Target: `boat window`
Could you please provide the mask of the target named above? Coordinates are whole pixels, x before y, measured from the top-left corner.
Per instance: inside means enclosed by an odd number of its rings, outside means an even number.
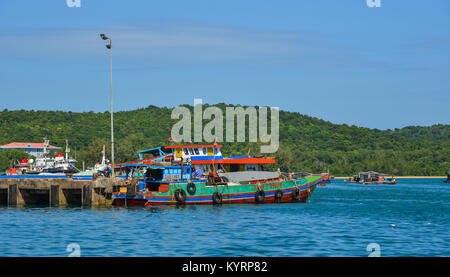
[[[213,149],[214,152],[213,152],[215,156],[217,154],[217,150],[218,149],[214,148]]]
[[[194,155],[192,148],[189,148],[189,153],[190,155]]]
[[[183,150],[184,150],[185,155],[189,155],[188,149],[184,148]]]
[[[200,153],[199,154],[199,149],[198,148],[194,148],[195,155],[199,155]]]
[[[205,148],[203,148],[203,155],[207,155],[207,149]]]

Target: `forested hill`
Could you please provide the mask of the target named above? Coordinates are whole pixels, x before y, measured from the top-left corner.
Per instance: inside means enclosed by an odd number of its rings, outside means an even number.
[[[443,175],[450,170],[450,125],[435,125],[428,127],[415,126],[392,130],[380,130],[337,124],[297,113],[280,111],[280,149],[275,155],[278,160],[277,166],[283,170],[316,172],[324,172],[329,169],[331,174],[338,176],[345,176],[362,171],[372,170],[399,175]],[[84,160],[88,166],[101,159],[101,147],[105,143],[109,152],[110,141],[110,112],[99,113],[89,112],[80,113],[55,111],[28,111],[24,110],[14,111],[2,110],[0,114],[0,145],[12,142],[40,142],[43,136],[48,136],[52,145],[64,146],[65,138],[69,139],[72,154],[80,163]],[[141,109],[114,113],[116,149],[116,163],[137,159],[136,151],[162,145],[167,145],[173,124],[178,121],[170,118],[172,109],[151,106]],[[256,143],[224,143],[224,155],[245,155],[249,152],[254,155],[259,154],[260,146]],[[3,170],[9,163],[10,156],[0,152],[0,169]],[[225,110],[226,104],[218,104],[214,105]]]

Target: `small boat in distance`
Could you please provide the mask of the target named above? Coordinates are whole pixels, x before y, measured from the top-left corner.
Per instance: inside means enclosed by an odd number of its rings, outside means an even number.
[[[397,182],[393,175],[380,173],[373,171],[370,171],[366,172],[361,172],[351,178],[356,182],[356,183],[369,185],[367,184],[396,184]]]
[[[102,159],[100,163],[97,163],[93,166],[95,167],[88,168],[87,170],[79,172],[75,174],[72,175],[74,176],[93,176],[97,174],[100,174],[105,171],[108,167],[109,160],[107,158],[106,160],[105,149],[105,145],[103,145],[102,154]]]
[[[450,183],[450,172],[447,172],[447,179],[442,182],[449,183]]]

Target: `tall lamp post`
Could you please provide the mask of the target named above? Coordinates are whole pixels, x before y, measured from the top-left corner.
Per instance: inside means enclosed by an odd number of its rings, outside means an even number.
[[[111,103],[110,109],[111,117],[111,153],[112,173],[112,177],[114,178],[115,177],[114,168],[114,163],[115,165],[114,158],[114,136],[113,115],[113,97],[112,76],[112,39],[108,37],[104,34],[100,34],[100,37],[104,40],[109,40],[109,44],[106,45],[106,48],[110,50],[110,85],[111,93],[110,97]]]

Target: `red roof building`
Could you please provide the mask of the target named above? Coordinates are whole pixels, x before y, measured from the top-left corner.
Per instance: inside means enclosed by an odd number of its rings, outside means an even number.
[[[44,143],[38,143],[18,142],[13,142],[8,144],[0,146],[0,149],[17,149],[22,150],[31,155],[38,157],[42,155],[44,147]],[[56,147],[56,146],[51,145],[46,149],[51,150],[56,150],[61,149],[60,147]]]

